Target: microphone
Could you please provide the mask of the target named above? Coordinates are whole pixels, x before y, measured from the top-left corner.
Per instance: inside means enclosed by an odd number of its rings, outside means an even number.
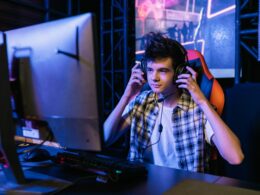
[[[161,111],[160,120],[158,127],[158,130],[161,135],[162,130],[163,132],[162,118],[163,110],[164,102],[165,98],[162,98],[162,107]],[[159,100],[158,101],[159,103]]]
[[[158,103],[162,102],[175,93],[171,93],[163,97],[158,98],[157,102],[160,102]]]
[[[163,131],[163,127],[160,120],[160,123],[158,127],[159,134],[160,133]]]
[[[158,127],[159,136],[158,140],[154,143],[152,143],[144,148],[143,153],[142,151],[143,156],[145,152],[147,148],[148,148],[154,145],[159,143],[162,131],[163,131],[162,119],[163,107],[164,102],[165,98],[166,97],[161,97],[163,98],[159,98],[156,100],[157,99],[153,100],[156,102],[154,103],[161,102],[162,102],[162,107],[160,115],[160,119]]]
[[[169,97],[175,93],[171,93],[163,97],[158,98],[157,101],[158,103],[162,102],[162,107],[160,117],[160,121],[158,126],[158,130],[161,135],[162,130],[163,132],[162,118],[163,111],[164,101],[165,100]]]

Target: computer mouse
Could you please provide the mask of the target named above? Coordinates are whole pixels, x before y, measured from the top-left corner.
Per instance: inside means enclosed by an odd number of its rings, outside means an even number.
[[[51,158],[51,156],[48,150],[39,148],[35,149],[34,149],[26,154],[25,153],[24,159],[25,161],[30,162],[38,162],[48,160],[52,159]]]

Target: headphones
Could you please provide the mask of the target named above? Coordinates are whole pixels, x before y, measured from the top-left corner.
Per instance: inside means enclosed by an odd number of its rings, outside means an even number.
[[[181,63],[177,65],[174,66],[176,66],[174,78],[174,80],[173,78],[174,82],[177,80],[178,75],[182,74],[189,73],[186,68],[186,66],[190,66],[187,53],[186,49],[178,42],[176,40],[172,40],[174,43],[179,49],[184,57],[184,63]]]
[[[173,82],[177,81],[178,75],[188,73],[186,66],[190,66],[188,58],[186,49],[178,42],[176,40],[172,40],[171,38],[172,44],[173,42],[175,46],[176,45],[180,52],[184,57],[184,62],[179,64],[172,65],[174,69],[175,73],[174,75]],[[144,73],[144,77],[147,81],[147,73],[146,75],[147,69],[147,59],[143,58],[142,58],[140,62],[140,67],[142,71]],[[169,57],[171,57],[170,55]]]

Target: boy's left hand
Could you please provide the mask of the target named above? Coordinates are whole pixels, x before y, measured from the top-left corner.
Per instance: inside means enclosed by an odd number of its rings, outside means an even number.
[[[190,72],[188,73],[179,75],[177,80],[176,81],[177,84],[179,84],[178,87],[181,88],[187,89],[190,93],[193,99],[198,105],[202,104],[205,100],[207,100],[206,98],[200,89],[200,88],[196,81],[197,76],[197,72],[196,72],[190,67],[186,66],[186,69]]]

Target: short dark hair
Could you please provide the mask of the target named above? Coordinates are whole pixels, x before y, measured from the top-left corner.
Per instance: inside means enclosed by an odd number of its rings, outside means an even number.
[[[173,68],[175,71],[177,67],[182,64],[182,65],[186,63],[187,61],[187,52],[185,48],[177,41],[165,36],[160,32],[151,32],[146,35],[145,36],[146,43],[145,44],[145,48],[144,59],[146,62],[149,61],[154,61],[158,59],[161,59],[169,57],[172,59],[173,63]]]

